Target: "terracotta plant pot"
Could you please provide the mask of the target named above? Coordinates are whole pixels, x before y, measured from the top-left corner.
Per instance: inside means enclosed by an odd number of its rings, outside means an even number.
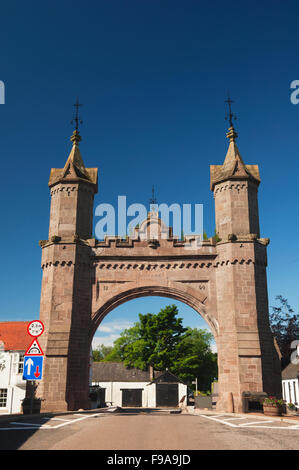
[[[263,411],[265,415],[274,416],[281,416],[283,411],[283,407],[281,405],[269,404],[263,404]]]

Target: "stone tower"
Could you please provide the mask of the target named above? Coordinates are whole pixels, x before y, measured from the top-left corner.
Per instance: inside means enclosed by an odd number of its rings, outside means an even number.
[[[91,312],[91,291],[92,285],[90,263],[90,248],[84,241],[92,237],[93,202],[97,187],[97,168],[85,168],[79,148],[80,137],[77,127],[71,138],[73,146],[63,169],[51,169],[49,184],[51,195],[51,204],[48,240],[39,242],[42,248],[42,262],[43,272],[40,317],[45,326],[45,333],[41,339],[46,357],[44,375],[46,379],[39,386],[37,394],[43,398],[42,407],[50,411],[55,410],[77,409],[88,405],[88,362],[90,345],[86,332],[89,328]]]
[[[218,405],[218,409],[228,409],[232,406],[231,399],[232,394],[234,411],[242,411],[242,392],[264,392],[280,396],[281,392],[279,359],[275,349],[268,318],[268,301],[266,271],[267,261],[266,247],[270,239],[260,238],[259,220],[257,194],[260,181],[258,165],[245,165],[236,144],[237,134],[232,124],[226,136],[229,140],[229,146],[223,165],[211,165],[211,189],[214,193],[215,205],[216,230],[221,240],[217,245],[218,260],[216,272],[217,307],[219,327],[218,347],[219,387],[222,392]]]

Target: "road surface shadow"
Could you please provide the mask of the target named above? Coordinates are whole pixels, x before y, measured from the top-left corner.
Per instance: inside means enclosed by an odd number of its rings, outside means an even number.
[[[123,408],[120,408],[117,410],[117,414],[151,414],[160,415],[164,413],[170,414],[169,413],[177,414],[181,413],[182,410],[179,408],[170,408],[166,407],[160,408],[148,408],[138,407],[134,408],[127,407]]]
[[[17,450],[30,438],[40,429],[40,425],[45,424],[52,418],[43,416],[42,423],[41,418],[38,414],[34,415],[30,414],[31,415],[23,415],[19,418],[17,418],[13,421],[9,420],[1,420],[0,425],[0,450]],[[34,429],[32,428],[35,424],[36,426]],[[32,427],[29,426],[32,424]]]

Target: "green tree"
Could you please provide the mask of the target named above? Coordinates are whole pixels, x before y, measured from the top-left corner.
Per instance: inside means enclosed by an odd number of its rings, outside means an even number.
[[[191,384],[194,379],[198,378],[198,389],[204,391],[210,390],[211,384],[217,377],[218,373],[217,358],[217,354],[212,352],[211,348],[211,344],[213,340],[213,335],[206,330],[201,330],[194,328],[188,328],[184,336],[178,345],[176,352],[176,358],[173,363],[172,370],[178,377],[186,383]]]
[[[93,361],[95,362],[99,362],[105,360],[106,357],[110,354],[113,349],[113,346],[106,346],[102,344],[98,346],[98,348],[92,351]]]
[[[187,329],[183,327],[181,318],[176,318],[178,311],[176,305],[170,305],[161,310],[157,315],[149,313],[145,314],[139,314],[139,321],[131,328],[124,331],[114,343],[114,354],[120,358],[128,366],[136,367],[145,371],[151,364],[156,370],[164,370],[170,367],[174,359],[174,349]]]
[[[299,315],[294,313],[294,311],[288,303],[287,299],[279,295],[275,299],[279,302],[278,306],[271,307],[272,313],[271,311],[269,316],[271,328],[281,352],[282,356],[282,369],[290,362],[291,348],[290,349],[291,343],[295,340],[299,340]]]
[[[209,390],[211,382],[217,377],[217,355],[212,353],[210,345],[213,337],[208,331],[182,327],[182,318],[177,318],[178,310],[174,304],[161,309],[158,314],[139,314],[139,322],[135,323],[133,327],[124,331],[114,343],[113,350],[105,357],[104,361],[120,361],[129,366],[145,370],[151,365],[156,370],[163,370],[167,368],[185,382],[190,384],[197,376],[199,385],[202,390]]]

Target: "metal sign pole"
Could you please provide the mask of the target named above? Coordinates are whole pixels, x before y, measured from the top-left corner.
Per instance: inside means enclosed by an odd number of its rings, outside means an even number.
[[[31,387],[30,392],[30,414],[33,414],[33,408],[34,392],[34,381],[29,381],[31,382],[30,385],[30,389]]]

